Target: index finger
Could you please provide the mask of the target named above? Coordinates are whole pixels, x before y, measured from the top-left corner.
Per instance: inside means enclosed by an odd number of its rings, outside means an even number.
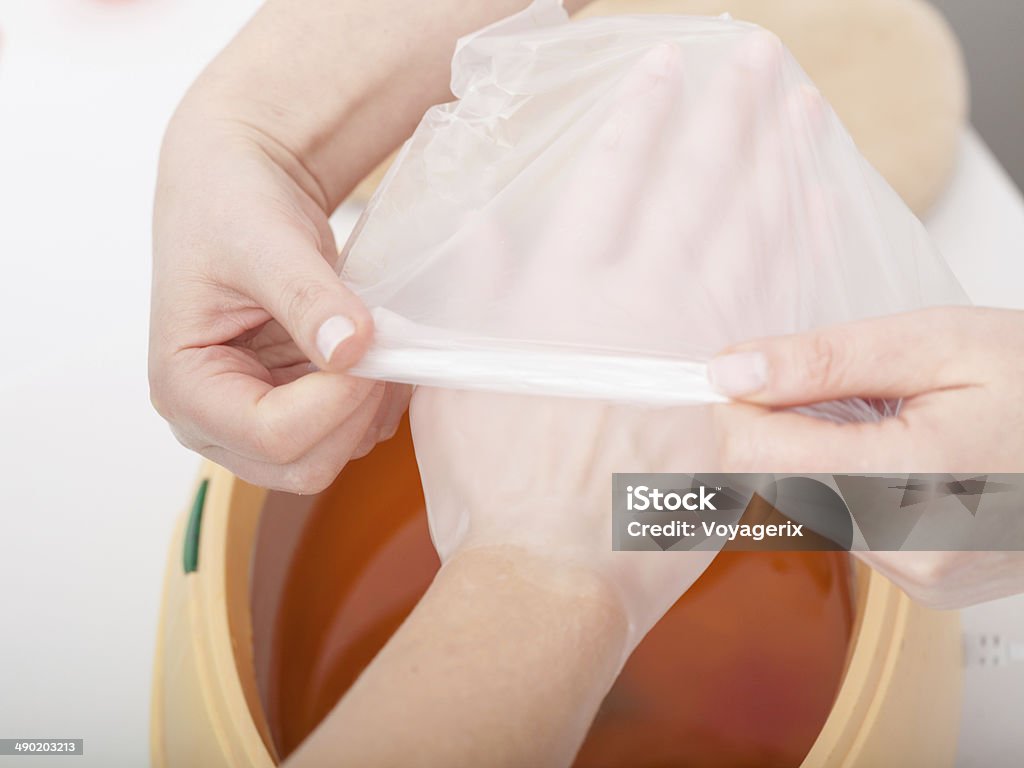
[[[182,349],[176,352],[161,375],[161,397],[170,420],[176,423],[190,447],[200,450],[208,446],[217,446],[249,459],[286,465],[303,456],[349,417],[371,392],[374,382],[346,375],[321,371],[311,372],[288,383],[275,386],[247,352],[233,347],[218,346]]]

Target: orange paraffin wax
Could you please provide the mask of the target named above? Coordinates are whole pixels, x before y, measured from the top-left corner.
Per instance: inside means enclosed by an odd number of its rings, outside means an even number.
[[[725,552],[639,645],[603,704],[576,763],[581,768],[699,766],[703,768],[799,766],[825,722],[842,679],[853,622],[849,556],[838,552]],[[266,708],[277,750],[283,759],[317,726],[409,613],[439,568],[426,526],[424,503],[407,423],[398,434],[367,457],[350,464],[317,503],[295,553],[277,619]]]

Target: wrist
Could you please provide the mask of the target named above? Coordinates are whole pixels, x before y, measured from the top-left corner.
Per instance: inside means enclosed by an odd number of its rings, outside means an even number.
[[[438,579],[470,594],[511,607],[550,616],[555,624],[571,616],[574,623],[592,637],[600,639],[600,651],[618,659],[623,655],[629,631],[629,616],[621,592],[604,574],[584,564],[518,546],[502,545],[481,545],[459,548],[444,564]]]
[[[587,571],[512,546],[459,549],[447,560],[422,600],[325,721],[297,753],[309,765],[333,764],[343,754],[353,765],[367,762],[359,757],[372,755],[374,764],[473,765],[569,765],[619,670],[626,628],[623,613],[605,582]],[[393,729],[396,705],[406,727]]]
[[[269,0],[239,34],[200,74],[183,101],[179,113],[182,118],[197,116],[227,124],[232,131],[241,132],[283,164],[296,166],[318,191],[313,197],[329,214],[358,182],[411,131],[423,110],[412,111],[389,96],[404,80],[417,80],[415,70],[410,74],[407,45],[385,45],[375,25],[390,20],[383,9],[340,0],[311,0],[301,4],[288,0]]]
[[[175,175],[192,167],[206,168],[211,159],[238,152],[258,153],[275,165],[328,215],[333,209],[322,180],[312,169],[297,147],[303,145],[296,126],[274,125],[256,98],[235,87],[207,80],[204,76],[194,83],[176,109],[166,129],[161,150],[161,173]]]

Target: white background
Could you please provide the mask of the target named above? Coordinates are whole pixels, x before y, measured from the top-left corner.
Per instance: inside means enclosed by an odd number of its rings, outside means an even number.
[[[256,0],[0,0],[0,469],[0,737],[86,738],[86,758],[59,758],[56,765],[146,766],[150,679],[163,568],[174,519],[186,502],[197,459],[180,448],[149,406],[145,371],[150,244],[149,221],[159,139],[175,103],[201,67],[246,19]],[[955,183],[927,223],[973,298],[980,303],[1024,306],[1024,203],[981,144],[971,136],[964,145]],[[1013,715],[1024,710],[1023,677],[973,670],[967,685],[968,724],[961,763],[995,768],[997,749],[1015,738],[1023,755],[1024,745]],[[1008,629],[1024,642],[1024,608],[1008,601],[969,613],[966,622],[980,629]],[[35,757],[33,766],[54,761]]]

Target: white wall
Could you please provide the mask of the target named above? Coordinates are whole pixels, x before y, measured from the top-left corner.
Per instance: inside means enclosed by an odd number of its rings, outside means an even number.
[[[1019,187],[1024,188],[1024,74],[1024,49],[1021,38],[1024,33],[1024,3],[1020,0],[931,0],[953,25],[964,51],[969,74],[972,102],[972,122]]]

